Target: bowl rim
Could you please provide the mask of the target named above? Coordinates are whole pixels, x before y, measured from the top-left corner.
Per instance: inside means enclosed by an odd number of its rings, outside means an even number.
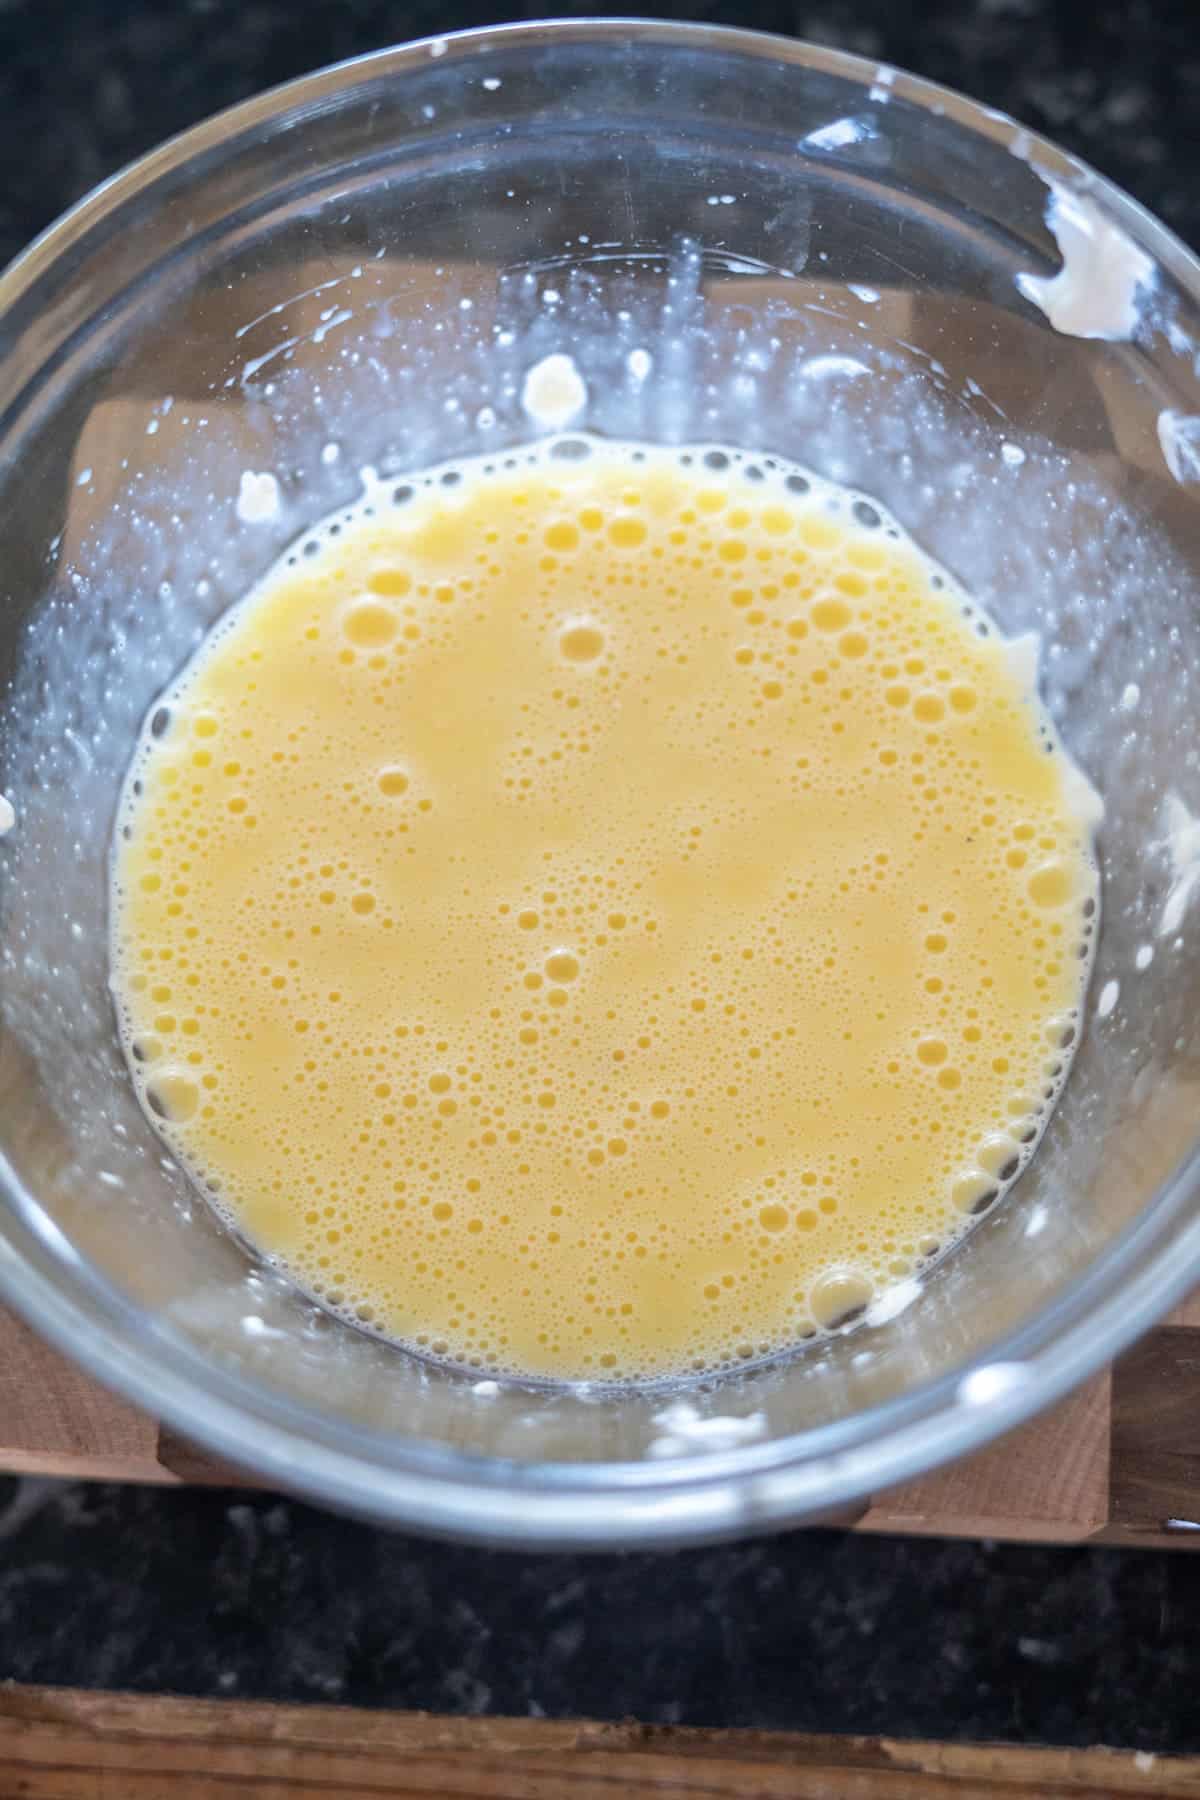
[[[44,1337],[110,1387],[183,1435],[265,1481],[353,1514],[455,1539],[523,1548],[616,1548],[716,1541],[846,1513],[876,1493],[978,1448],[1026,1421],[1100,1369],[1186,1294],[1200,1276],[1200,1144],[1144,1208],[1057,1297],[960,1368],[839,1421],[761,1444],[660,1463],[514,1463],[335,1422],[205,1359],[83,1260],[0,1155],[0,1198],[9,1222],[0,1237],[0,1297]],[[0,275],[0,320],[76,244],[131,199],[208,152],[295,111],[383,76],[398,76],[431,56],[470,59],[499,44],[640,41],[772,59],[867,86],[883,80],[893,95],[1012,149],[1020,133],[1021,155],[1043,173],[1084,186],[1200,302],[1200,261],[1152,214],[1092,168],[998,111],[933,82],[846,52],[762,32],[633,16],[525,21],[427,37],[344,60],[258,94],[172,137],[100,184],[47,228]],[[1000,1379],[970,1385],[981,1370],[1000,1368]]]

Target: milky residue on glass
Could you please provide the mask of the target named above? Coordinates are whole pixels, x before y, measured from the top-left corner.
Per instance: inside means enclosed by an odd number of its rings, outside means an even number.
[[[746,1415],[703,1413],[691,1402],[679,1400],[654,1413],[653,1422],[658,1431],[647,1447],[646,1455],[656,1460],[729,1450],[767,1435],[767,1418],[761,1411]]]
[[[1180,930],[1200,882],[1200,821],[1191,811],[1179,794],[1172,790],[1165,797],[1162,816],[1164,838],[1170,862],[1171,882],[1163,907],[1158,930],[1161,937],[1169,937]]]
[[[1097,1018],[1102,1020],[1108,1017],[1113,1011],[1119,998],[1120,984],[1116,978],[1110,978],[1104,985],[1100,992],[1095,1009]]]
[[[1158,415],[1157,432],[1164,459],[1171,474],[1177,483],[1200,483],[1200,416],[1187,415],[1172,409],[1164,409]]]
[[[587,404],[587,387],[573,358],[565,353],[554,353],[538,361],[527,370],[522,386],[521,405],[535,428],[543,431],[561,428],[581,416]]]
[[[871,120],[861,117],[841,117],[811,131],[799,141],[799,147],[804,150],[829,151],[840,150],[878,137],[878,131]]]
[[[243,525],[257,525],[273,520],[278,516],[280,507],[280,493],[278,480],[273,473],[245,470],[241,475],[235,506],[238,519]]]
[[[1155,281],[1155,267],[1149,256],[1115,223],[1087,193],[1064,184],[1039,170],[1049,191],[1045,214],[1046,224],[1056,240],[1062,260],[1061,270],[1051,278],[1024,272],[1017,275],[1017,285],[1024,296],[1041,308],[1056,331],[1079,337],[1120,341],[1132,338],[1140,322],[1145,298]]]

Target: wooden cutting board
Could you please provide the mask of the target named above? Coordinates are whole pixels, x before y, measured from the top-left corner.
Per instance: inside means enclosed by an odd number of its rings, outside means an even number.
[[[389,1800],[702,1800],[1056,1800],[1116,1800],[1131,1794],[1170,1800],[1200,1797],[1200,1759],[1098,1748],[1074,1749],[747,1730],[717,1730],[580,1720],[467,1718],[319,1705],[278,1705],[4,1685],[0,1692],[0,1793],[32,1800],[251,1800]]]
[[[858,1530],[1067,1543],[1091,1542],[1200,1548],[1200,1299],[1199,1294],[1103,1373],[1042,1418],[980,1454],[882,1495],[843,1521]],[[11,1315],[0,1311],[0,1472],[52,1475],[77,1479],[253,1485],[252,1478],[207,1455],[102,1388],[39,1340]]]

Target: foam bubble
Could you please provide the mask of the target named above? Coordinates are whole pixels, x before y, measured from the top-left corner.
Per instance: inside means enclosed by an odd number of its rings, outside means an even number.
[[[587,387],[573,359],[564,353],[554,353],[544,358],[527,371],[522,388],[522,407],[535,424],[544,429],[560,429],[580,415],[587,406]]]
[[[270,472],[247,471],[242,472],[235,508],[238,518],[242,523],[251,524],[271,522],[278,516],[280,509],[280,491],[277,478]]]

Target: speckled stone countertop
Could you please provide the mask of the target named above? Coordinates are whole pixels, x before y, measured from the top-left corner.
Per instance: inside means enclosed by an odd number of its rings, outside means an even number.
[[[1157,1751],[1200,1750],[1200,1561],[1186,1554],[1045,1549],[794,1533],[744,1546],[660,1556],[537,1557],[435,1546],[343,1521],[271,1496],[53,1484],[0,1480],[0,1679],[432,1709],[931,1736],[1113,1744]],[[127,0],[0,0],[0,262],[115,167],[218,108],[318,65],[412,36],[557,9],[513,5],[505,14],[475,0],[398,7],[373,0]],[[735,8],[692,0],[680,7],[620,9],[760,26],[852,49],[956,86],[1054,136],[1124,185],[1192,243],[1200,243],[1200,17],[1192,0],[937,0],[907,9],[882,0],[752,0]]]
[[[276,1496],[11,1482],[0,1518],[0,1678],[88,1686],[547,1717],[639,1718],[645,1722],[1080,1744],[1102,1742],[1155,1752],[1200,1749],[1200,1560],[1189,1554],[1029,1548],[795,1532],[751,1544],[668,1554],[543,1557],[434,1545],[327,1516]]]
[[[8,258],[74,199],[130,159],[220,108],[321,65],[427,33],[546,15],[636,14],[751,26],[829,44],[883,60],[960,89],[1062,142],[1119,182],[1194,245],[1200,242],[1200,32],[1194,0],[929,0],[917,7],[877,0],[742,0],[742,4],[687,0],[675,6],[552,3],[496,6],[484,0],[431,0],[404,6],[366,0],[156,0],[0,0],[0,262]]]

